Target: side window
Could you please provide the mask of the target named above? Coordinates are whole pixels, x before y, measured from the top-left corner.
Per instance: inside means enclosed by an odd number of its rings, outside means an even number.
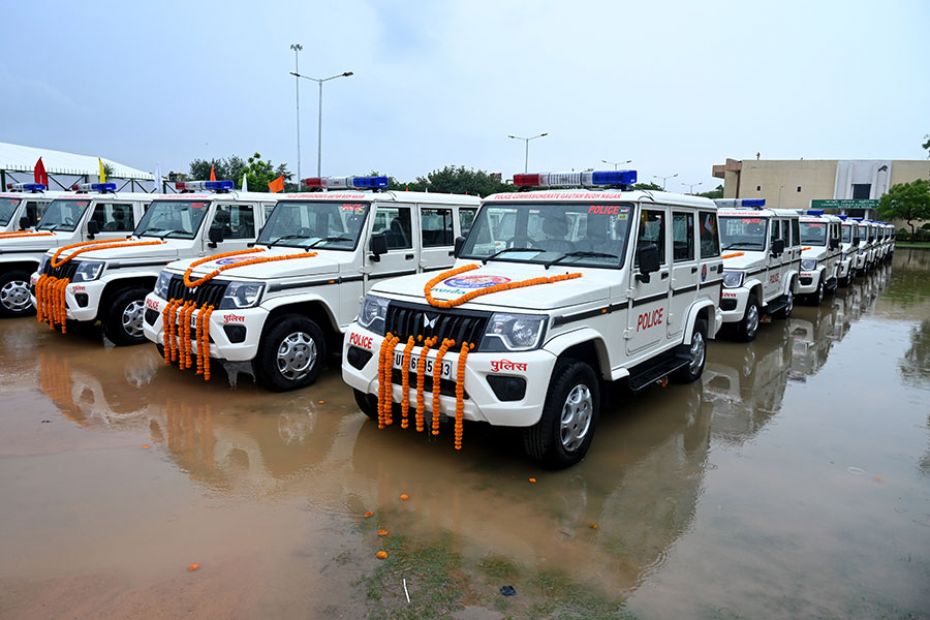
[[[134,230],[135,226],[133,210],[131,204],[119,203],[97,203],[90,218],[97,223],[98,227],[101,232],[130,232]]]
[[[27,201],[25,208],[25,214],[29,221],[29,226],[35,226],[41,218],[45,210],[49,203],[44,202],[40,203],[35,201]]]
[[[786,248],[790,247],[791,245],[789,227],[789,222],[786,220],[782,220],[780,224],[781,232],[780,237],[783,241]]]
[[[452,209],[428,208],[422,208],[420,212],[421,216],[421,228],[423,244],[424,247],[435,247],[452,246],[454,234],[453,227],[453,214]]]
[[[676,262],[694,260],[695,256],[694,249],[694,215],[685,213],[673,213],[672,217],[673,229],[673,260]]]
[[[214,218],[214,226],[223,226],[224,238],[229,239],[250,239],[255,237],[255,222],[254,205],[228,204],[218,206]]]
[[[647,210],[643,210],[640,220],[639,236],[637,242],[637,247],[652,243],[658,247],[660,259],[660,264],[666,264],[665,245],[665,215],[662,211]]]
[[[411,220],[411,211],[409,207],[389,207],[379,206],[376,214],[373,234],[384,234],[387,242],[388,249],[412,249]]]
[[[716,213],[710,212],[702,212],[699,214],[701,255],[701,259],[716,257],[720,255],[719,233]]]
[[[774,219],[770,219],[770,239],[769,248],[772,248],[775,240],[779,238],[780,234],[781,221]]]
[[[473,208],[459,208],[459,217],[461,233],[462,236],[467,236],[476,216],[477,210]]]
[[[800,224],[799,219],[793,219],[791,224],[792,232],[793,245],[800,245]]]

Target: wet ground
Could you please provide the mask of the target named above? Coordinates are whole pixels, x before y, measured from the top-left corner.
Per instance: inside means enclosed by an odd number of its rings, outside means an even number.
[[[450,429],[436,441],[396,427],[382,433],[357,410],[334,365],[316,386],[298,393],[270,394],[242,381],[234,388],[165,366],[153,347],[105,348],[94,335],[57,335],[26,319],[0,324],[0,618],[345,617],[568,618],[909,618],[930,616],[930,252],[899,250],[893,265],[828,298],[821,308],[798,308],[791,319],[766,325],[755,344],[713,343],[702,383],[653,389],[634,396],[614,389],[590,454],[581,465],[562,473],[539,471],[521,457],[512,434],[467,426],[462,453],[453,452]],[[513,586],[515,596],[502,596],[501,586]]]

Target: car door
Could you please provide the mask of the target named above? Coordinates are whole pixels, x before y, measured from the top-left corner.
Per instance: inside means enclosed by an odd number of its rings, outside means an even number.
[[[630,287],[632,291],[627,327],[627,353],[632,356],[642,354],[664,343],[666,336],[666,323],[669,310],[670,293],[669,208],[657,205],[641,208],[636,233],[636,246],[634,250],[634,265],[630,272]],[[649,275],[649,282],[644,282],[635,277],[640,273],[636,256],[637,249],[647,244],[654,244],[658,247],[660,259],[660,270]]]
[[[414,235],[415,227],[419,225],[413,205],[406,204],[374,203],[371,210],[372,223],[371,236],[379,234],[384,235],[388,251],[377,258],[366,250],[365,262],[366,266],[365,282],[366,290],[375,282],[382,279],[417,273],[419,265],[417,258],[417,245],[419,237]]]
[[[769,241],[766,256],[766,270],[763,282],[763,294],[764,298],[763,303],[767,303],[780,295],[781,285],[783,253],[776,256],[773,255],[773,249],[776,241],[782,239],[782,230],[783,222],[777,218],[770,218],[769,227]]]
[[[94,237],[99,240],[110,239],[122,239],[132,234],[137,221],[138,204],[131,201],[118,200],[106,201],[96,201],[85,217],[84,229],[86,232],[88,224],[92,221],[96,224],[98,231]]]
[[[684,322],[687,317],[687,310],[696,290],[700,277],[697,258],[697,247],[696,214],[692,211],[678,211],[673,208],[671,212],[672,270],[671,280],[672,298],[667,324],[667,335],[671,338],[679,338],[685,327]]]
[[[450,267],[454,261],[454,243],[455,233],[454,218],[455,214],[451,205],[438,205],[418,204],[420,227],[420,254],[419,267],[421,271],[431,271]]]
[[[210,228],[221,228],[223,233],[223,240],[215,250],[209,247],[208,251],[223,252],[245,249],[254,242],[257,235],[257,204],[253,203],[225,202],[218,202],[213,212],[212,221],[208,222],[209,226],[202,229],[202,237],[208,241]]]

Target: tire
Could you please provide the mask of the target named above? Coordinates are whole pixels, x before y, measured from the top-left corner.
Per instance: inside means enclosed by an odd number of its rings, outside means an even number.
[[[776,312],[776,317],[782,319],[786,319],[790,317],[793,311],[795,303],[794,300],[794,294],[792,289],[795,287],[793,281],[787,292],[787,303],[785,307],[777,313]]]
[[[36,313],[30,297],[30,274],[19,270],[13,270],[0,275],[0,317],[9,318],[23,317]]]
[[[142,287],[127,288],[120,292],[108,303],[109,307],[104,310],[103,321],[104,332],[107,338],[117,346],[136,345],[146,341],[143,331],[143,325],[145,306],[145,298],[150,290]]]
[[[571,359],[559,360],[554,369],[540,420],[533,426],[523,430],[524,448],[526,455],[548,469],[562,469],[578,463],[584,458],[591,444],[598,420],[600,403],[599,381],[593,369],[587,363]]]
[[[686,345],[681,345],[683,350],[687,351],[688,355],[692,357],[690,364],[680,368],[671,374],[671,378],[674,382],[683,384],[697,381],[702,375],[706,362],[706,350],[707,326],[706,321],[702,319],[698,319],[695,323],[692,335],[692,341]],[[697,337],[699,336],[700,347],[696,349]]]
[[[296,314],[289,314],[278,317],[262,336],[257,356],[253,364],[256,378],[263,387],[273,391],[286,391],[306,387],[315,381],[326,358],[327,347],[324,334],[316,322],[305,316]]]
[[[378,419],[378,413],[377,400],[375,396],[364,393],[356,389],[353,389],[355,401],[360,410],[371,419],[377,421]]]
[[[743,318],[736,326],[736,339],[741,342],[751,342],[756,338],[761,320],[761,307],[755,294],[750,293],[747,300],[747,303]]]
[[[815,293],[810,294],[806,297],[806,301],[807,305],[815,306],[819,306],[823,301],[825,294],[825,290],[824,285],[821,278],[818,282],[818,287]]]

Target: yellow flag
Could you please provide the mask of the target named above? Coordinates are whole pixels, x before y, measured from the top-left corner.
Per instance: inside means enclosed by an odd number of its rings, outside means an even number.
[[[98,158],[99,170],[99,183],[106,183],[106,173],[104,165],[102,159]]]

